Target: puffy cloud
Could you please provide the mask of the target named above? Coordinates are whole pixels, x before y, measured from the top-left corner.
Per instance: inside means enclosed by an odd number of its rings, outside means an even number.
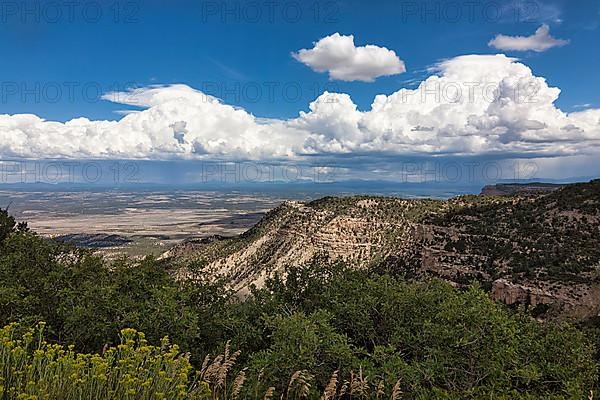
[[[382,155],[391,156],[450,155],[454,156],[507,155],[526,157],[549,157],[569,155],[598,154],[600,146],[600,109],[588,109],[567,114],[553,105],[561,91],[548,85],[544,78],[533,75],[531,69],[517,60],[503,55],[466,55],[440,62],[415,90],[401,89],[389,95],[377,95],[368,111],[361,111],[348,94],[326,92],[310,104],[310,109],[289,120],[259,119],[242,109],[223,104],[220,100],[184,85],[159,86],[133,90],[125,93],[109,93],[104,97],[120,103],[143,107],[139,112],[128,114],[117,121],[95,121],[79,118],[63,123],[44,120],[34,115],[0,115],[0,157],[56,158],[155,159],[299,160],[309,157],[333,157],[351,155],[378,157]]]
[[[399,74],[406,71],[404,62],[397,56],[395,52],[386,48],[373,45],[355,47],[353,35],[346,36],[337,33],[318,40],[312,49],[304,49],[292,54],[294,58],[318,72],[328,72],[331,79],[346,81],[360,81],[371,82],[379,77]]]
[[[444,61],[437,65],[434,74],[421,83],[416,90],[402,89],[388,96],[380,95],[376,97],[369,111],[359,112],[346,95],[337,95],[338,101],[334,102],[318,99],[312,104],[310,113],[301,113],[299,118],[288,123],[311,133],[305,144],[311,153],[348,153],[379,152],[395,154],[518,154],[532,156],[551,156],[589,151],[596,148],[600,139],[600,110],[588,110],[567,115],[553,105],[561,90],[549,86],[544,78],[534,76],[530,68],[514,59],[501,55],[482,56],[470,55]],[[332,94],[320,96],[330,99]],[[562,129],[571,124],[572,129]]]
[[[510,51],[529,51],[542,52],[554,47],[562,47],[570,42],[567,40],[553,38],[550,34],[550,27],[546,24],[541,25],[532,36],[510,36],[499,34],[487,44],[499,50]]]
[[[91,121],[82,117],[63,123],[47,121],[33,115],[0,116],[0,154],[6,156],[36,157],[107,158],[190,158],[207,155],[244,159],[255,159],[291,156],[293,145],[299,145],[297,136],[281,121],[273,121],[269,124],[262,124],[246,111],[224,104],[217,99],[184,85],[173,85],[138,89],[123,93],[109,93],[103,98],[125,104],[146,107],[142,111],[128,114],[118,121]]]

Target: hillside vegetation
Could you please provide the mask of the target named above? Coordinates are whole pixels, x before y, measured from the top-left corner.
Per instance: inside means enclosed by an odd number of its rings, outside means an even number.
[[[521,196],[464,196],[445,201],[358,196],[341,198],[325,198],[307,203],[287,202],[270,212],[254,227],[238,237],[184,242],[162,256],[172,260],[176,267],[175,272],[179,279],[189,279],[198,276],[225,276],[234,289],[246,294],[251,284],[261,288],[267,279],[290,265],[301,265],[320,255],[352,264],[356,268],[378,269],[406,277],[436,276],[458,285],[466,285],[475,279],[494,293],[495,298],[511,304],[530,304],[540,309],[581,318],[598,315],[600,311],[600,181],[571,185],[545,192],[527,192]]]
[[[251,289],[242,300],[226,281],[199,274],[183,281],[170,273],[165,262],[152,259],[108,261],[66,244],[42,239],[0,210],[0,326],[0,385],[0,399],[256,399],[273,398],[296,399],[592,399],[598,383],[597,350],[594,343],[598,336],[593,323],[581,328],[562,323],[534,321],[524,309],[512,310],[494,301],[475,283],[462,291],[439,279],[408,280],[396,273],[318,256],[301,265],[290,262],[283,275],[276,270],[267,276],[260,288]],[[238,241],[251,242],[268,230],[272,215]],[[346,200],[327,199],[313,204],[316,209],[345,208]],[[409,207],[405,215],[409,223],[424,222],[422,214]],[[431,210],[448,207],[447,203],[429,202]],[[382,243],[396,238],[381,235]]]

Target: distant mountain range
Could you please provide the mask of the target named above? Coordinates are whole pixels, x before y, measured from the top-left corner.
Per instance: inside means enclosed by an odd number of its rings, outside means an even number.
[[[241,181],[237,183],[212,181],[206,182],[184,183],[158,183],[150,182],[128,183],[119,183],[101,182],[97,183],[63,182],[54,184],[41,182],[23,183],[0,183],[0,190],[13,191],[67,192],[72,191],[118,191],[139,192],[154,191],[185,190],[199,191],[203,190],[218,191],[230,191],[288,193],[309,193],[322,196],[345,194],[365,194],[410,197],[418,197],[449,198],[455,196],[469,194],[477,194],[486,183],[477,181],[473,182],[426,181],[408,182],[385,180],[367,180],[354,179],[331,182],[318,182],[311,180],[302,180],[291,182],[280,181],[262,182],[245,182]],[[498,180],[486,186],[521,185],[566,184],[593,180],[595,177],[571,177],[562,179],[543,178],[526,180]]]
[[[485,186],[480,193],[483,195],[493,196],[504,195],[519,195],[538,194],[551,192],[560,189],[568,184],[538,182],[532,182],[530,183],[505,183]]]

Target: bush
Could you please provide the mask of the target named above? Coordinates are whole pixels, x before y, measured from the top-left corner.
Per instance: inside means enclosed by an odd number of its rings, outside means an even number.
[[[0,397],[7,399],[46,399],[50,400],[63,399],[207,399],[209,394],[206,385],[191,385],[189,379],[191,367],[187,357],[181,354],[176,345],[170,345],[167,338],[162,339],[161,347],[154,347],[147,344],[143,334],[131,329],[121,330],[121,344],[115,347],[106,348],[101,355],[76,353],[71,346],[66,348],[60,345],[47,343],[43,336],[43,324],[39,324],[37,329],[29,329],[19,336],[17,332],[21,329],[18,325],[12,324],[0,329]]]
[[[306,369],[314,375],[314,384],[322,390],[328,378],[327,370],[340,370],[340,376],[348,377],[350,371],[362,371],[368,382],[383,381],[387,396],[399,377],[402,390],[411,398],[501,398],[585,398],[595,386],[597,367],[594,348],[580,331],[569,325],[536,322],[522,311],[514,312],[492,301],[477,284],[463,292],[442,281],[409,282],[340,266],[314,265],[303,268],[290,268],[285,281],[280,278],[272,279],[266,288],[255,292],[240,311],[248,314],[237,320],[244,325],[253,324],[254,331],[265,332],[260,338],[262,350],[251,356],[250,367],[259,368],[272,380],[268,384],[278,388],[284,387],[290,370]],[[251,352],[256,341],[247,342],[247,335],[236,342]]]
[[[492,301],[478,285],[461,291],[440,280],[411,281],[384,273],[357,269],[318,258],[307,266],[287,268],[285,279],[279,275],[244,299],[235,298],[222,281],[175,281],[166,265],[153,259],[108,262],[85,251],[39,237],[0,213],[0,316],[0,342],[1,399],[86,399],[161,398],[193,398],[232,399],[236,398],[331,399],[332,393],[352,393],[352,398],[461,399],[584,399],[598,386],[597,351],[581,331],[569,325],[537,322],[521,311],[512,311]],[[176,345],[149,346],[167,335],[191,356],[183,356]],[[42,335],[41,327],[28,331],[41,320],[48,324]],[[593,340],[598,330],[588,329]],[[105,347],[107,343],[120,343],[117,347]]]

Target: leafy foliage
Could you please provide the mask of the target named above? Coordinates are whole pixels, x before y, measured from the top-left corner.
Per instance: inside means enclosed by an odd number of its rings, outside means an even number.
[[[268,349],[251,356],[250,367],[281,374],[276,380],[282,383],[289,370],[284,369],[289,365],[294,369],[304,369],[315,372],[317,386],[324,387],[328,378],[318,367],[327,366],[344,374],[361,370],[371,382],[380,378],[388,389],[401,377],[403,392],[419,398],[488,398],[492,396],[547,398],[559,394],[569,398],[579,398],[593,386],[596,365],[593,359],[593,347],[588,344],[582,333],[571,327],[549,323],[543,325],[536,322],[522,312],[514,314],[494,302],[476,285],[463,293],[438,280],[415,283],[404,282],[393,278],[345,268],[340,265],[322,265],[290,269],[286,282],[281,277],[270,281],[266,289],[257,291],[244,305],[252,310],[245,321],[261,321],[261,317],[252,312],[266,310],[279,316],[273,326],[268,319],[262,319],[268,335],[263,345]]]
[[[515,274],[524,274],[563,280],[577,280],[577,274],[593,271],[600,266],[600,247],[598,241],[600,234],[600,179],[586,183],[568,185],[547,195],[537,196],[491,198],[476,196],[467,196],[452,200],[448,212],[429,217],[426,222],[436,225],[455,228],[460,231],[463,237],[460,243],[451,241],[451,247],[461,247],[461,252],[484,255],[493,263],[486,269],[493,274],[496,269],[502,267]]]
[[[1,330],[0,368],[5,399],[17,398],[18,393],[41,398],[74,398],[52,394],[59,388],[66,393],[79,393],[84,398],[126,398],[128,391],[135,390],[131,398],[159,398],[158,392],[177,398],[204,396],[217,399],[281,397],[292,399],[342,398],[473,399],[576,399],[587,398],[598,382],[596,350],[581,330],[566,324],[538,323],[522,311],[512,311],[496,303],[476,284],[463,292],[439,280],[409,281],[385,273],[356,269],[318,258],[308,265],[288,268],[284,276],[276,275],[261,289],[255,289],[244,299],[228,290],[225,282],[199,279],[180,282],[168,273],[167,265],[151,258],[140,261],[122,259],[112,263],[62,243],[44,239],[15,224],[6,214],[0,214],[4,236],[0,244],[0,324],[8,326]],[[46,342],[30,331],[19,337],[14,322],[25,328],[41,321],[47,321]],[[101,386],[96,368],[106,368],[109,379],[97,397],[87,397],[88,391]],[[147,343],[158,343],[167,335],[181,347],[152,347]],[[148,391],[141,385],[152,378]],[[106,344],[122,343],[113,349]],[[177,390],[164,392],[168,386]]]
[[[169,400],[190,399],[207,399],[210,392],[206,384],[191,385],[189,379],[191,366],[187,358],[181,355],[177,345],[170,345],[166,337],[161,342],[161,347],[148,346],[143,334],[131,329],[122,329],[120,338],[121,344],[116,347],[106,348],[101,355],[76,353],[72,346],[67,348],[60,345],[46,343],[43,336],[43,324],[39,324],[36,329],[28,329],[23,335],[18,335],[19,325],[12,324],[0,329],[0,358],[2,362],[0,373],[0,398],[37,399],[160,399]]]

